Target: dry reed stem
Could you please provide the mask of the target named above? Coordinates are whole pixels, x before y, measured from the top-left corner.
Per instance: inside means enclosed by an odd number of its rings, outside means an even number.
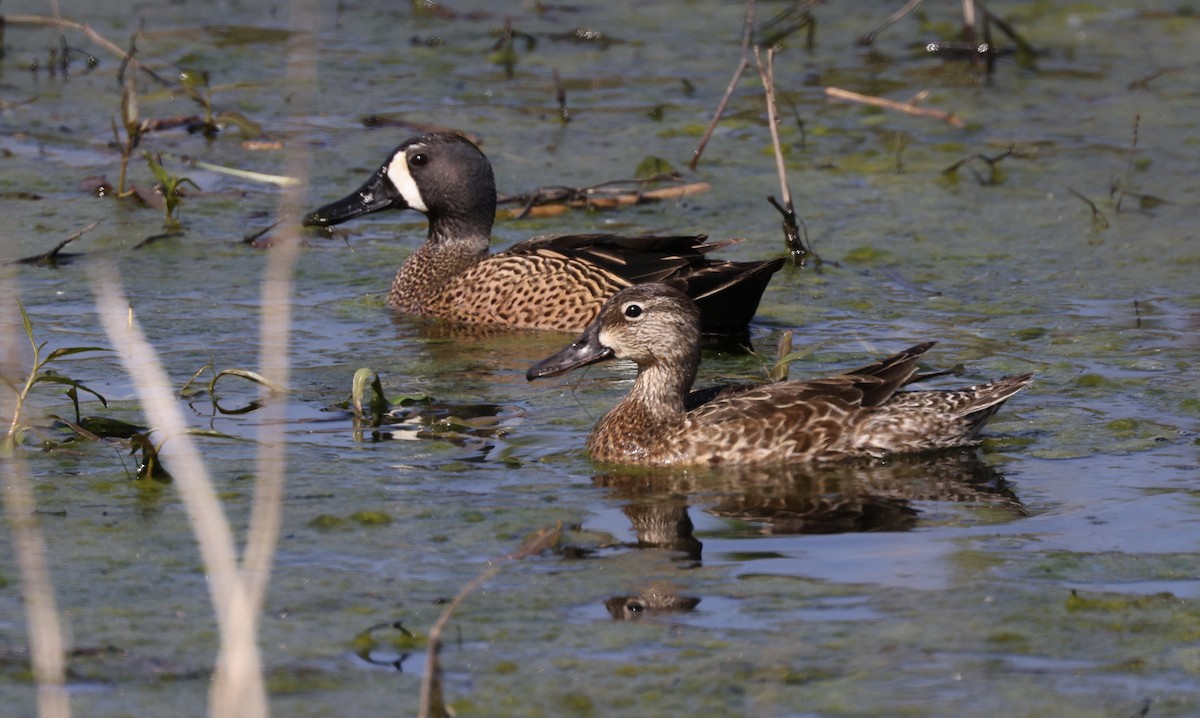
[[[0,457],[4,466],[2,491],[5,516],[12,532],[13,549],[20,574],[22,597],[25,609],[31,669],[37,692],[37,713],[40,718],[70,718],[70,695],[66,686],[66,643],[48,566],[46,548],[35,512],[36,501],[24,471],[24,463],[15,451],[12,456]],[[4,265],[0,270],[0,371],[20,364],[20,347],[26,341],[16,309],[18,293],[13,265]],[[16,415],[15,399],[10,407]]]
[[[768,112],[768,123],[772,140],[777,171],[781,188],[781,194],[784,207],[792,211],[793,205],[778,131],[779,117],[775,97],[773,67],[775,48],[768,48],[766,63],[763,62],[759,46],[754,46],[754,53],[755,60],[764,88]]]
[[[65,643],[46,559],[46,548],[35,513],[36,504],[28,482],[23,473],[24,463],[14,456],[4,462],[4,508],[13,536],[13,545],[22,581],[22,591],[29,634],[30,663],[37,688],[37,713],[40,718],[67,718],[71,715],[69,696],[65,681]]]
[[[929,117],[943,121],[955,127],[963,127],[964,123],[961,119],[950,113],[932,108],[922,108],[911,103],[903,103],[874,96],[865,95],[835,87],[826,87],[825,92],[826,96],[835,99],[869,105],[902,112],[911,115]]]
[[[219,627],[221,648],[210,696],[210,716],[266,716],[265,690],[254,634],[246,632],[245,612],[249,603],[245,583],[238,574],[236,554],[232,533],[202,459],[191,437],[166,373],[134,317],[131,306],[117,285],[115,266],[98,262],[91,271],[98,313],[110,342],[134,384],[147,421],[160,432],[164,440],[159,454],[171,469],[200,550]],[[231,666],[240,667],[239,673],[229,677],[226,669]]]

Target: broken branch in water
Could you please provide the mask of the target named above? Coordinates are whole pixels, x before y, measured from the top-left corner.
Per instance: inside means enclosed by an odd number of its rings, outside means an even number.
[[[1097,225],[1106,230],[1110,226],[1105,216],[1091,200],[1084,195],[1070,187],[1065,187],[1069,192],[1087,204],[1091,208],[1093,221]]]
[[[515,561],[539,554],[555,546],[561,537],[562,527],[560,522],[555,528],[541,530],[530,536],[518,550],[496,561],[462,588],[446,607],[429,632],[427,644],[426,665],[421,687],[418,714],[419,718],[441,717],[446,715],[442,691],[441,668],[438,657],[442,635],[454,611],[467,597],[486,581],[498,574],[505,564],[501,561]]]
[[[871,45],[878,36],[897,22],[914,9],[920,4],[921,0],[909,0],[906,4],[890,16],[880,25],[873,30],[860,37],[858,41],[860,45],[867,46]]]
[[[987,186],[997,184],[998,176],[997,166],[1001,161],[1010,156],[1023,156],[1015,150],[1014,146],[1009,145],[1000,155],[989,157],[980,153],[972,153],[942,171],[944,175],[952,175],[965,166],[970,170],[979,184]],[[977,160],[984,162],[989,167],[989,175],[985,178],[977,172],[972,164]]]
[[[62,241],[49,251],[39,255],[18,259],[13,263],[27,265],[34,265],[55,267],[58,266],[61,251],[68,245],[75,241],[94,228],[100,223],[93,222],[77,232]]]
[[[550,187],[542,188],[520,195],[502,195],[497,199],[500,204],[518,204],[522,206],[509,209],[501,209],[496,215],[503,219],[521,219],[529,217],[547,217],[562,214],[571,209],[610,209],[652,201],[674,200],[692,194],[708,191],[710,187],[709,183],[700,182],[653,189],[644,189],[649,180],[618,180],[584,188]]]
[[[911,115],[935,118],[957,127],[964,127],[963,121],[951,113],[936,109],[919,107],[912,101],[904,103],[874,96],[866,95],[835,87],[826,87],[825,92],[826,96],[834,99],[879,107],[902,112]]]

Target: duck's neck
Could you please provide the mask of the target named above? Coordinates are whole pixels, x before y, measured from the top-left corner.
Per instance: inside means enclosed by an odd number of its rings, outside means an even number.
[[[694,357],[681,363],[648,365],[639,368],[639,373],[629,393],[601,419],[601,425],[608,425],[618,430],[626,430],[630,427],[661,426],[674,423],[680,419],[685,411],[685,398],[695,378],[699,357]]]
[[[681,363],[662,365],[658,364],[640,367],[638,376],[629,394],[601,418],[589,437],[588,450],[596,460],[617,463],[640,463],[646,461],[652,452],[661,447],[661,438],[683,422],[685,413],[685,397],[694,380],[699,359],[695,355]]]
[[[698,366],[698,356],[693,353],[689,357],[676,359],[668,363],[656,363],[639,367],[639,372],[631,391],[622,403],[635,403],[643,407],[647,415],[658,418],[672,417],[682,414],[685,409],[685,399],[695,379]]]
[[[429,235],[425,243],[404,261],[397,273],[389,293],[389,304],[401,311],[419,313],[443,291],[449,281],[488,256],[490,239],[487,231],[476,226],[443,218],[431,219]]]

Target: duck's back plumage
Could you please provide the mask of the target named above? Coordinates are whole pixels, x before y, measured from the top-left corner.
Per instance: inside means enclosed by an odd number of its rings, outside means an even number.
[[[1032,374],[1007,377],[996,382],[955,390],[897,391],[915,370],[915,361],[931,344],[924,344],[876,363],[882,374],[855,373],[808,381],[791,381],[734,389],[724,388],[717,396],[685,413],[677,425],[660,425],[655,429],[630,426],[628,414],[605,415],[588,441],[589,451],[600,461],[620,462],[626,436],[653,433],[655,448],[647,451],[647,464],[799,462],[929,451],[971,444],[1000,405],[1031,382]]]
[[[673,282],[695,299],[701,308],[702,332],[707,335],[737,335],[745,332],[771,275],[782,266],[783,259],[760,262],[717,261],[706,257],[711,252],[734,243],[738,240],[708,243],[705,236],[626,236],[591,234],[540,237],[522,242],[502,252],[486,256],[448,281],[437,295],[422,304],[420,312],[460,322],[496,324],[517,328],[577,331],[594,319],[607,298],[622,288],[646,282]],[[407,280],[398,278],[392,289],[393,305],[403,303]]]

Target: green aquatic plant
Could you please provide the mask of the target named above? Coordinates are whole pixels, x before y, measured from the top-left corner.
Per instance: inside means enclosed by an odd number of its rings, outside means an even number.
[[[204,110],[203,122],[200,129],[206,137],[213,137],[219,132],[214,119],[212,107],[212,88],[209,83],[209,76],[207,72],[187,69],[181,69],[178,77],[183,93],[199,104]]]
[[[163,198],[164,210],[164,217],[163,228],[168,231],[177,231],[182,228],[182,224],[177,215],[177,211],[183,196],[181,189],[185,182],[200,190],[198,185],[188,177],[179,177],[168,172],[161,163],[161,157],[146,151],[142,153],[158,182],[158,188]]]
[[[100,394],[79,381],[45,368],[51,363],[65,357],[86,352],[108,351],[104,348],[88,346],[58,348],[43,356],[43,351],[47,342],[38,343],[34,338],[32,322],[23,305],[18,300],[17,304],[22,320],[23,328],[33,350],[32,366],[23,384],[19,385],[1,372],[0,381],[15,394],[15,402],[6,433],[0,441],[0,456],[10,455],[23,434],[30,426],[24,414],[25,404],[33,388],[39,384],[57,384],[69,387],[66,393],[73,403],[77,425],[80,421],[79,414],[78,391],[84,391],[96,397],[107,407],[107,400]]]
[[[285,389],[258,373],[247,369],[233,368],[217,371],[214,364],[210,361],[195,372],[180,390],[181,398],[189,399],[205,393],[209,396],[215,410],[223,414],[241,414],[250,412],[260,407],[260,402],[251,402],[243,407],[235,409],[228,409],[220,406],[220,398],[216,388],[219,381],[226,377],[237,377],[265,387],[273,395],[285,393]],[[198,379],[206,372],[210,372],[212,376],[206,386],[200,386]]]
[[[352,389],[351,402],[357,423],[368,421],[370,427],[377,427],[381,425],[385,414],[390,407],[390,403],[384,394],[380,378],[377,373],[368,368],[361,368],[356,371],[352,381]],[[369,387],[370,395],[366,405],[367,411],[364,411],[364,401]]]

